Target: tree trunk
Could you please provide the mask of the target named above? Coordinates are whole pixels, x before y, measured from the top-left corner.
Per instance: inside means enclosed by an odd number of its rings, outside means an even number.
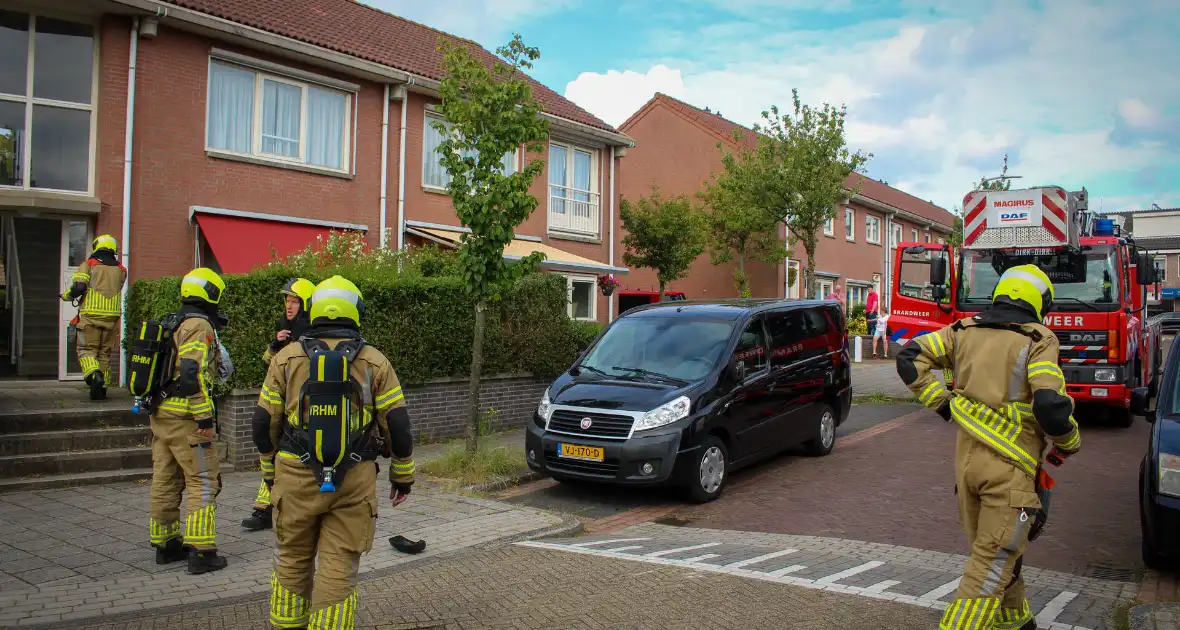
[[[666,283],[660,280],[659,287],[659,302],[665,301],[665,289]]]
[[[806,288],[805,299],[812,299],[815,294],[815,256],[816,244],[814,240],[809,240],[805,239],[803,242],[805,250],[807,254],[807,261],[804,287]],[[825,296],[820,296],[821,299]]]
[[[486,324],[486,301],[481,299],[475,306],[475,319],[469,383],[468,420],[466,439],[466,446],[468,454],[474,454],[478,446],[480,415],[480,386],[483,356],[483,347]]]
[[[739,297],[745,298],[750,297],[749,290],[749,282],[745,271],[746,263],[746,255],[744,250],[738,252],[737,261],[737,266]]]

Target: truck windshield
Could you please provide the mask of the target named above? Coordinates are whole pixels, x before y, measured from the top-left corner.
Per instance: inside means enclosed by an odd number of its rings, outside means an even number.
[[[626,377],[640,375],[644,372],[656,373],[684,381],[694,381],[705,377],[716,365],[730,338],[733,325],[730,321],[700,320],[677,317],[642,316],[638,317],[625,317],[615,322],[590,350],[580,365],[595,372],[612,376]]]
[[[967,311],[979,310],[990,301],[1000,275],[1010,267],[1034,263],[1047,274],[1053,283],[1056,300],[1054,310],[1067,311],[1092,310],[1111,310],[1120,304],[1120,281],[1117,258],[1113,246],[1084,246],[1080,252],[1067,252],[1059,250],[1005,250],[963,251],[959,300]]]

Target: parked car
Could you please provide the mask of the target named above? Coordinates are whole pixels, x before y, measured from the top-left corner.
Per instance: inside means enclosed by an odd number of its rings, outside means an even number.
[[[851,403],[850,370],[844,321],[837,305],[829,301],[740,300],[663,302],[632,309],[608,326],[574,364],[545,390],[527,432],[525,449],[530,467],[560,480],[587,480],[633,485],[675,484],[686,487],[694,501],[707,502],[719,496],[731,471],[801,444],[809,455],[824,456],[833,450],[836,429],[847,416]]]
[[[1142,540],[1142,557],[1146,566],[1157,568],[1180,560],[1180,351],[1173,349],[1168,355],[1155,409],[1149,408],[1151,392],[1147,387],[1132,389],[1131,411],[1135,415],[1142,415],[1153,425],[1148,449],[1141,464],[1139,482],[1139,494]]]

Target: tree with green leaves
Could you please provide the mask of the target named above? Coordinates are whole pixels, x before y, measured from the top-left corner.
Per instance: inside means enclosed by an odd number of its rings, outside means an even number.
[[[1008,168],[1008,156],[1006,153],[1003,158],[1003,166],[999,177],[990,178],[982,177],[979,183],[975,188],[979,191],[1006,191],[1010,190],[1012,177],[1007,176]]]
[[[447,123],[431,122],[444,137],[438,148],[441,162],[450,175],[448,191],[460,223],[471,231],[463,235],[459,256],[461,273],[469,295],[474,299],[475,311],[469,390],[467,451],[476,451],[480,418],[479,399],[487,305],[500,298],[501,290],[538,266],[544,256],[537,252],[516,263],[504,261],[504,248],[513,240],[515,229],[536,210],[539,201],[528,192],[534,179],[543,172],[544,162],[539,158],[530,160],[519,173],[504,174],[502,163],[504,155],[525,145],[528,152],[543,153],[549,129],[548,121],[540,117],[541,107],[533,100],[531,88],[524,73],[540,55],[538,48],[526,46],[518,33],[509,43],[497,50],[498,62],[489,65],[471,55],[466,45],[442,41],[444,75],[439,88],[441,102],[438,108]]]
[[[722,170],[714,175],[699,195],[707,208],[705,219],[709,237],[708,244],[712,264],[717,265],[735,260],[734,283],[741,297],[750,297],[749,281],[745,263],[751,260],[769,263],[779,263],[791,254],[776,230],[780,219],[776,212],[762,206],[749,194],[750,188],[747,184],[749,162],[741,160],[718,143],[718,148],[722,150]]]
[[[755,125],[756,149],[741,151],[737,159],[743,163],[740,185],[747,197],[760,207],[774,213],[787,226],[792,242],[801,242],[808,256],[803,286],[807,295],[815,295],[815,260],[819,231],[827,221],[836,217],[837,203],[859,192],[859,183],[853,191],[846,188],[848,177],[855,172],[863,172],[863,166],[872,155],[848,150],[845,134],[846,107],[837,108],[826,103],[818,108],[801,104],[797,89],[792,89],[794,112],[781,113],[776,105],[762,113],[763,123]]]
[[[952,231],[949,238],[949,242],[952,246],[957,247],[961,246],[963,239],[964,224],[962,214],[962,210],[958,205],[952,210],[953,220]]]
[[[665,200],[654,186],[651,195],[633,202],[623,198],[620,205],[620,217],[626,233],[622,240],[624,248],[623,261],[630,266],[650,268],[656,272],[659,285],[660,301],[665,299],[664,291],[668,283],[686,276],[691,263],[703,253],[708,239],[705,218],[701,210],[693,205],[684,195]]]

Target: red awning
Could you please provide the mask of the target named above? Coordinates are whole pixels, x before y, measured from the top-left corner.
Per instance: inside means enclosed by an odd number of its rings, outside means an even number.
[[[258,266],[274,261],[272,251],[280,258],[302,250],[308,245],[316,242],[317,235],[327,238],[332,227],[211,214],[197,213],[195,218],[205,239],[212,250],[223,273],[245,273]]]

